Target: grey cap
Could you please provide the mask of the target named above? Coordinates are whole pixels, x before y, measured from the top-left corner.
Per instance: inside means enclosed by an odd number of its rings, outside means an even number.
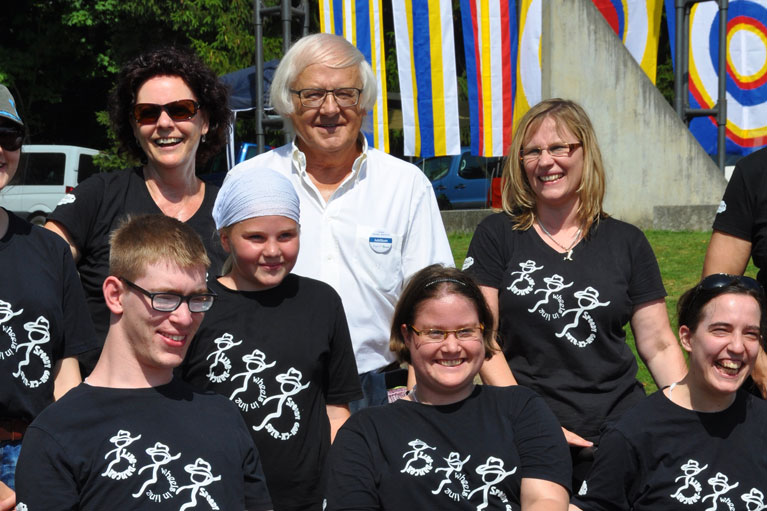
[[[0,84],[0,116],[8,119],[22,126],[24,125],[18,113],[15,100],[6,86]]]

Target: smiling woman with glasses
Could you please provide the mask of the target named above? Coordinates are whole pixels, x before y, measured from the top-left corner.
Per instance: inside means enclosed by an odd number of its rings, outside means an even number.
[[[145,53],[128,62],[121,71],[110,99],[110,120],[124,153],[141,162],[139,166],[119,172],[98,174],[83,182],[52,213],[46,226],[68,241],[79,269],[99,337],[103,340],[108,326],[108,312],[101,296],[101,284],[106,276],[109,252],[108,241],[110,234],[127,214],[161,213],[185,222],[200,235],[210,258],[212,272],[219,272],[226,256],[218,242],[211,213],[218,188],[196,176],[197,165],[203,163],[224,146],[231,119],[226,88],[215,75],[197,56],[185,50],[166,48]],[[97,357],[96,353],[84,365],[85,373],[89,372]]]
[[[416,273],[408,282],[396,307],[391,329],[390,347],[400,361],[412,364],[417,383],[406,397],[386,406],[368,408],[355,413],[340,430],[330,452],[327,510],[430,509],[528,509],[567,510],[571,471],[567,448],[556,419],[540,397],[522,386],[503,388],[473,384],[481,365],[494,354],[493,331],[483,326],[492,323],[492,314],[476,284],[464,272],[433,264]]]
[[[724,274],[712,274],[682,295],[678,304],[679,339],[689,355],[689,371],[685,377],[660,390],[627,412],[602,435],[595,465],[572,504],[585,511],[628,509],[639,511],[658,511],[688,509],[764,509],[767,474],[767,435],[763,432],[767,421],[767,402],[750,394],[741,388],[754,366],[758,352],[765,339],[765,295],[759,283],[748,277]]]
[[[659,387],[680,379],[685,372],[684,358],[669,324],[665,302],[665,291],[656,259],[644,234],[636,227],[609,217],[603,208],[605,188],[605,172],[594,127],[583,108],[570,100],[555,98],[537,104],[522,117],[511,142],[502,177],[503,211],[488,217],[476,228],[463,268],[477,280],[495,316],[495,323],[505,350],[483,366],[482,380],[499,386],[519,383],[540,393],[557,416],[570,446],[574,467],[573,487],[577,488],[591,465],[601,426],[609,419],[615,418],[645,396],[642,385],[636,380],[637,361],[626,340],[625,326],[629,324],[635,337],[637,350]]]

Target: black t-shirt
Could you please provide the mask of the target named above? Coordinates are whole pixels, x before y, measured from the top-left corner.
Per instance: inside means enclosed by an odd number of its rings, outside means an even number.
[[[200,392],[175,379],[169,384],[153,388],[123,389],[92,387],[83,383],[42,412],[26,432],[16,472],[17,509],[23,504],[28,511],[49,510],[177,510],[181,509],[264,510],[272,508],[257,452],[241,418],[232,404],[216,394]]]
[[[639,511],[718,510],[735,509],[754,510],[767,509],[767,403],[740,390],[735,401],[726,411],[712,413],[695,412],[676,405],[659,391],[625,413],[622,418],[605,432],[598,448],[594,466],[573,502],[585,511],[628,509]]]
[[[103,280],[108,276],[109,256],[109,236],[127,215],[152,214],[162,214],[146,187],[142,167],[117,172],[96,174],[87,179],[61,200],[48,218],[63,225],[80,251],[80,259],[77,266],[99,340],[103,344],[109,325],[109,311],[105,304],[102,291]],[[186,223],[196,231],[202,239],[211,262],[210,274],[216,274],[220,269],[226,256],[220,243],[212,216],[212,210],[218,190],[216,186],[206,183],[203,202],[197,211]],[[97,356],[87,366],[90,371],[95,363]]]
[[[54,381],[53,368],[60,359],[80,354],[96,346],[95,334],[68,245],[58,236],[44,229],[31,225],[9,212],[8,232],[0,239],[0,362],[0,417],[21,419],[30,422],[53,400]]]
[[[219,296],[213,308],[208,312],[191,344],[181,371],[182,377],[192,384],[213,390],[230,398],[239,408],[258,448],[276,510],[321,510],[323,469],[330,442],[330,430],[325,404],[344,404],[362,397],[347,324],[340,297],[329,285],[309,278],[289,274],[280,285],[268,290],[256,292],[234,292],[212,279],[209,285]]]
[[[626,342],[624,328],[638,305],[664,297],[665,293],[656,259],[648,242],[640,230],[629,224],[610,218],[603,219],[574,248],[571,262],[544,242],[534,229],[512,230],[512,218],[502,212],[486,218],[475,231],[463,268],[481,284],[499,289],[499,332],[505,355],[518,382],[540,393],[564,427],[595,442],[606,418],[616,416],[644,397],[643,387],[635,379],[637,368],[635,357]]]
[[[402,400],[384,406],[368,408],[355,413],[339,431],[330,451],[328,483],[326,493],[328,511],[406,510],[456,510],[461,509],[520,510],[520,481],[527,477],[555,482],[570,491],[571,463],[563,434],[554,416],[539,396],[524,387],[495,387],[478,385],[468,399],[450,405],[434,406]]]
[[[767,219],[767,148],[763,148],[739,160],[730,179],[719,207],[713,225],[714,229],[748,241],[752,244],[751,253],[755,266],[760,269],[757,278],[763,287],[767,288]]]

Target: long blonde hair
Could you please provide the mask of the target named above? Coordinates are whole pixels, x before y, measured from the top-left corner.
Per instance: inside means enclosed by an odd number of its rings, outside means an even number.
[[[502,175],[502,200],[503,210],[513,217],[513,228],[520,230],[530,229],[535,221],[536,197],[527,179],[520,157],[521,148],[548,117],[555,121],[558,131],[567,128],[580,141],[584,153],[582,179],[577,191],[580,199],[577,214],[585,237],[591,226],[607,216],[602,207],[605,189],[605,174],[601,155],[593,127],[588,116],[581,106],[572,101],[558,98],[541,101],[529,110],[522,118],[512,140]]]

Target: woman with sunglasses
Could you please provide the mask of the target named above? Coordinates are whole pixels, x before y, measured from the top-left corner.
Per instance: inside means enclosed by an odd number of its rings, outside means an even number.
[[[760,285],[752,278],[714,273],[681,296],[678,306],[679,337],[684,348],[689,354],[689,372],[683,379],[657,392],[629,411],[603,434],[593,469],[573,502],[574,508],[585,510],[622,510],[737,509],[759,510],[767,508],[767,441],[767,403],[740,388],[752,369],[765,333],[765,297]]]
[[[95,336],[77,274],[67,246],[60,238],[0,208],[0,323],[0,510],[12,508],[14,498],[7,488],[14,488],[16,464],[27,425],[47,406],[81,382],[76,355],[95,347]],[[13,97],[5,86],[0,85],[0,191],[11,182],[17,170],[25,131]]]
[[[413,368],[417,383],[406,397],[386,406],[372,407],[357,412],[341,427],[330,450],[329,479],[326,494],[328,511],[352,510],[357,511],[414,509],[454,510],[463,509],[524,510],[567,510],[571,472],[567,447],[556,419],[541,398],[531,390],[520,386],[503,388],[474,384],[474,380],[483,364],[494,352],[492,324],[493,316],[476,284],[464,272],[433,264],[416,273],[407,284],[395,309],[391,330],[390,349]]]
[[[96,175],[85,181],[62,200],[49,218],[46,227],[62,236],[69,244],[80,273],[98,335],[102,342],[106,333],[109,315],[103,299],[101,285],[107,274],[110,234],[125,216],[133,214],[160,213],[176,218],[190,225],[201,237],[211,260],[211,271],[218,272],[225,256],[218,242],[211,213],[218,187],[202,182],[195,174],[196,164],[204,162],[224,146],[232,115],[227,105],[227,90],[212,71],[190,52],[170,48],[148,52],[127,63],[120,72],[116,87],[110,99],[110,119],[122,150],[141,161],[141,166],[114,173]],[[99,355],[96,351],[83,366],[88,374]]]
[[[635,356],[626,342],[624,327],[630,322],[638,352],[660,387],[679,380],[685,373],[684,359],[670,325],[665,304],[665,292],[655,256],[644,234],[636,227],[609,217],[604,211],[605,174],[596,135],[586,112],[573,101],[551,98],[531,108],[523,117],[513,137],[502,180],[504,211],[486,218],[476,229],[463,268],[476,278],[497,319],[504,352],[488,362],[482,372],[484,382],[497,385],[520,384],[539,391],[558,418],[571,449],[574,472],[573,487],[578,487],[593,461],[593,447],[606,420],[613,419],[645,396],[642,386],[636,379],[637,367]]]

